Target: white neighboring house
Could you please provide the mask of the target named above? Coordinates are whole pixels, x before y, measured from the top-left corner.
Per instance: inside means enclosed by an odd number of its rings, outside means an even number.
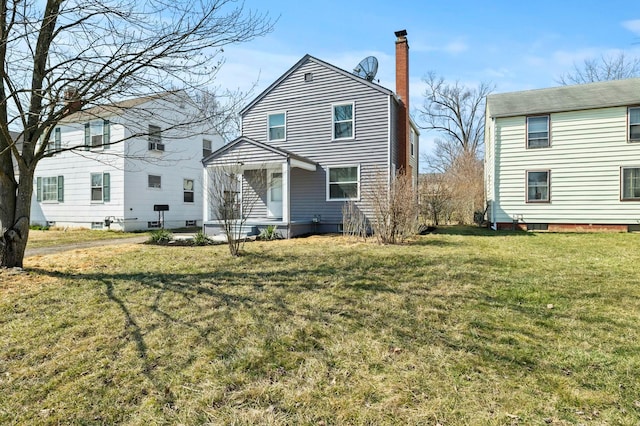
[[[498,229],[516,226],[523,229],[558,231],[579,230],[640,231],[640,78],[491,95],[487,96],[485,136],[485,181],[489,220]]]
[[[43,225],[131,231],[164,227],[173,228],[202,225],[202,158],[223,145],[223,140],[200,120],[196,119],[197,109],[181,92],[170,92],[82,110],[68,117],[52,131],[49,146],[54,151],[62,151],[42,159],[35,170],[31,223]]]

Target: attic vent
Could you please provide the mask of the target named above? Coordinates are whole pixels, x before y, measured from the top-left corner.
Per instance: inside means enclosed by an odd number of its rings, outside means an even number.
[[[313,81],[313,73],[309,72],[304,74],[304,80],[305,82],[309,82]]]

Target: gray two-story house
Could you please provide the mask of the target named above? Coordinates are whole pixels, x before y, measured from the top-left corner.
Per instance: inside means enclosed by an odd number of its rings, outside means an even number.
[[[284,236],[289,237],[314,232],[339,232],[342,228],[344,204],[350,202],[371,221],[373,213],[371,194],[382,186],[387,188],[398,172],[406,172],[417,185],[419,142],[419,132],[409,117],[409,63],[406,31],[397,31],[396,36],[396,92],[309,55],[305,56],[242,110],[242,136],[204,158],[205,174],[204,232],[212,236],[220,232],[220,200],[212,200],[212,185],[220,185],[218,177],[221,172],[237,183],[236,187],[225,191],[225,203],[237,204],[238,214],[247,217],[247,225],[255,230],[268,224],[276,225]]]

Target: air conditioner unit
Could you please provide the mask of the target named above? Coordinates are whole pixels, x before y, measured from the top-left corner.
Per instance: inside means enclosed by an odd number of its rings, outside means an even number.
[[[165,145],[161,143],[155,142],[149,142],[149,150],[164,151],[165,149]]]

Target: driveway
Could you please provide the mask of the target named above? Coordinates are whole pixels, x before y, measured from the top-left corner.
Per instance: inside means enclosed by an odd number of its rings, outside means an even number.
[[[25,253],[25,257],[45,255],[52,254],[79,249],[124,244],[140,244],[149,240],[149,235],[144,236],[125,238],[100,240],[53,246],[48,247],[32,248],[27,247]]]

